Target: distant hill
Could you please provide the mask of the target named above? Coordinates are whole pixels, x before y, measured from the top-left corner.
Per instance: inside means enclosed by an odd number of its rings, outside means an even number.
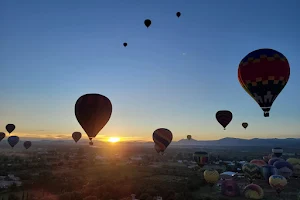
[[[300,139],[293,138],[279,139],[275,138],[271,139],[262,139],[258,138],[248,139],[244,139],[227,137],[218,140],[200,141],[192,139],[190,140],[186,139],[182,139],[176,142],[173,142],[172,145],[185,145],[214,146],[286,146],[290,145],[292,146],[299,145],[300,148]]]

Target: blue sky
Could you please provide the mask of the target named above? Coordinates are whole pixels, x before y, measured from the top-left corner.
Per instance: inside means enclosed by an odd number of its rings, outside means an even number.
[[[159,1],[122,0],[98,1],[94,0],[84,1],[72,0],[32,1],[19,1],[1,0],[0,5],[0,71],[1,77],[0,92],[0,125],[3,130],[7,123],[16,123],[16,133],[21,137],[69,138],[73,131],[83,131],[74,116],[74,105],[78,97],[86,93],[99,93],[109,97],[113,105],[113,111],[111,119],[103,130],[99,133],[99,139],[114,136],[135,139],[151,140],[152,132],[157,128],[163,127],[168,128],[173,132],[175,141],[190,134],[196,139],[216,139],[227,136],[244,138],[263,137],[299,137],[300,91],[298,86],[300,73],[299,64],[300,28],[299,23],[300,15],[299,11],[300,1],[296,0],[284,1],[241,1],[235,0],[206,2],[195,0],[185,1],[171,0]],[[274,103],[270,113],[270,118],[264,118],[262,111],[256,103],[241,87],[237,78],[237,69],[240,61],[247,53],[260,48],[272,48],[281,52],[288,58],[291,69],[290,79],[286,87]],[[232,110],[233,120],[225,132],[215,119],[215,112],[222,109]],[[152,25],[147,29],[143,23],[146,18],[152,19]],[[250,125],[245,132],[241,125],[244,120]],[[175,17],[179,10],[182,14],[180,18]],[[128,46],[124,49],[123,42],[127,42]]]

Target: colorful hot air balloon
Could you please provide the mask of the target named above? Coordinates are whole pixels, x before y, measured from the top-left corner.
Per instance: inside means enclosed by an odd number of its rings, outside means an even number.
[[[24,144],[23,144],[26,149],[30,148],[32,144],[31,141],[25,141]]]
[[[263,190],[259,185],[255,184],[251,184],[247,185],[244,189],[244,196],[249,199],[263,199],[264,195],[264,191]]]
[[[279,147],[276,147],[272,149],[273,156],[274,154],[275,156],[276,157],[281,157],[283,153],[283,149]]]
[[[124,44],[123,42],[123,46],[126,47],[127,45],[126,41]]]
[[[190,140],[191,140],[192,136],[191,135],[187,135],[187,139]]]
[[[261,167],[267,164],[264,160],[256,159],[254,159],[249,162],[256,165],[259,167]]]
[[[211,169],[207,169],[209,170],[205,170],[204,173],[204,178],[208,184],[212,187],[215,183],[217,183],[219,179],[219,175],[218,171]]]
[[[0,141],[6,137],[4,136],[6,136],[4,132],[0,132]]]
[[[242,171],[244,172],[246,179],[247,177],[250,182],[251,183],[252,183],[254,179],[258,177],[260,174],[260,170],[258,166],[254,164],[250,163],[247,163],[242,166]]]
[[[221,186],[221,194],[227,196],[232,197],[239,196],[240,194],[239,186],[237,185],[236,181],[231,179],[227,179],[227,180],[222,181]]]
[[[77,143],[80,139],[82,136],[83,135],[79,132],[73,132],[72,136],[73,140]]]
[[[289,79],[290,73],[290,67],[287,58],[281,53],[272,49],[259,49],[250,53],[243,58],[239,65],[238,72],[238,79],[241,85],[245,90],[259,105],[264,112],[264,117],[269,117],[269,112],[273,103],[285,86]]]
[[[293,171],[293,167],[289,162],[283,161],[277,161],[272,165],[277,168],[278,172],[278,174],[286,178],[288,178],[292,175]]]
[[[15,129],[15,125],[13,124],[7,124],[6,127],[6,129],[9,134],[13,132]]]
[[[242,124],[243,128],[247,129],[246,128],[248,127],[248,123],[244,122]]]
[[[182,15],[181,14],[180,12],[177,12],[176,15],[178,18]]]
[[[102,95],[98,94],[86,94],[82,96],[76,101],[75,108],[75,115],[79,123],[82,127],[88,136],[91,142],[93,138],[97,136],[97,135],[103,128],[106,125],[110,118],[112,113],[112,105],[109,99],[106,97]]]
[[[169,145],[172,141],[173,137],[173,135],[171,131],[165,128],[159,128],[153,132],[153,140],[156,145],[156,146],[154,147],[159,148],[159,152],[162,154],[164,154],[164,152]]]
[[[288,161],[293,167],[293,175],[299,177],[300,177],[300,159],[296,158],[291,158],[287,159],[287,163]]]
[[[276,157],[275,158],[271,158],[268,163],[269,165],[273,165],[276,161],[284,161],[284,159]]]
[[[227,110],[221,110],[216,113],[216,118],[219,123],[223,126],[224,130],[227,130],[225,129],[227,125],[231,122],[232,118],[233,117],[231,112]]]
[[[208,161],[209,157],[207,152],[196,152],[193,154],[193,158],[196,163],[201,167],[202,167],[208,163]]]
[[[10,136],[9,138],[8,136],[8,141],[9,145],[13,148],[19,141],[19,137],[17,136]]]
[[[275,189],[278,195],[280,195],[281,192],[287,184],[287,182],[286,178],[280,175],[273,175],[269,177],[269,183],[271,187]]]
[[[273,175],[278,175],[278,171],[277,168],[272,165],[264,165],[266,166],[262,166],[261,172],[264,179],[268,181],[269,181],[269,177]]]
[[[151,24],[152,23],[150,19],[146,19],[144,22],[145,25],[148,29]]]

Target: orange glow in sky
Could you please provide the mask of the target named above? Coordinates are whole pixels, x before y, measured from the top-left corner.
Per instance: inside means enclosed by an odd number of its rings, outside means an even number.
[[[120,138],[118,137],[110,137],[108,140],[108,142],[115,143],[120,141]]]

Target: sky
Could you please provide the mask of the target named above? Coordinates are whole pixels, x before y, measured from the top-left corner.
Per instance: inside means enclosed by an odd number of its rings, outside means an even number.
[[[49,1],[29,0],[0,0],[0,71],[1,77],[0,92],[0,131],[5,131],[5,124],[14,123],[17,129],[12,133],[22,138],[71,139],[71,132],[78,131],[84,132],[74,116],[74,104],[81,95],[88,93],[97,93],[107,96],[113,104],[113,112],[110,120],[97,137],[100,141],[110,137],[121,137],[121,141],[132,140],[152,140],[152,132],[158,128],[169,128],[173,133],[175,141],[185,138],[188,133],[198,140],[211,140],[227,137],[250,138],[273,138],[300,137],[300,112],[299,67],[300,25],[300,0],[282,1],[277,0],[253,1],[230,0],[226,1],[172,0],[154,0],[150,1],[130,0],[106,0],[101,1],[93,0],[53,0]],[[250,52],[260,48],[272,48],[284,54],[290,62],[291,73],[289,82],[273,104],[269,118],[264,118],[262,111],[256,102],[243,90],[237,78],[237,71],[240,60]],[[233,119],[225,132],[215,118],[215,112],[225,109],[233,112]],[[144,24],[144,19],[152,19],[152,25],[147,29]],[[245,121],[250,124],[246,131],[240,124]],[[181,12],[181,18],[176,17],[177,11]],[[124,42],[128,43],[127,47],[122,46]]]

